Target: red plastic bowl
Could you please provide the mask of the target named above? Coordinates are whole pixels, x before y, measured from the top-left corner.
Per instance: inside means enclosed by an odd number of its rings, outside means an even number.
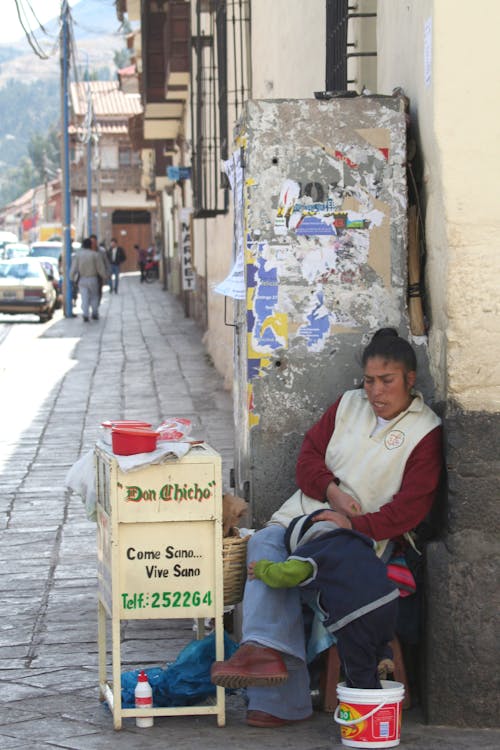
[[[107,420],[101,423],[102,433],[101,437],[104,443],[111,446],[112,444],[112,427],[120,427],[148,428],[152,427],[151,423],[137,420]]]
[[[148,428],[152,426],[151,423],[143,421],[137,420],[107,420],[101,423],[102,426],[107,428],[118,427],[146,427]]]
[[[157,446],[157,441],[159,436],[158,432],[146,428],[124,427],[117,427],[113,426],[111,435],[112,437],[112,448],[114,453],[118,455],[131,455],[139,453],[145,453],[154,451]]]

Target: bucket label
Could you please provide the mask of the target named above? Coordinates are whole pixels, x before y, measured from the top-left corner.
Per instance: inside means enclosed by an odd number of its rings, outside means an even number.
[[[360,719],[363,715],[364,706],[360,706],[361,712],[354,705],[350,704],[341,703],[339,709],[339,718],[345,721],[350,721]],[[365,720],[351,726],[341,726],[341,737],[345,739],[355,739],[364,733],[367,723]]]
[[[359,742],[366,742],[369,748],[371,742],[397,740],[399,736],[401,705],[391,703],[378,709],[375,713],[368,718],[350,726],[341,725],[341,738],[347,740],[355,740]],[[341,703],[339,707],[339,718],[344,721],[355,721],[369,714],[376,708],[377,704],[368,705]]]
[[[396,735],[396,707],[393,705],[389,705],[379,710],[372,718],[372,733],[374,739],[382,739],[386,740],[391,739],[395,739]]]

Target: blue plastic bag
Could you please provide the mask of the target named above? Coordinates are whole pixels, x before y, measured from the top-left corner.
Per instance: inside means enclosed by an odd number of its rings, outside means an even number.
[[[215,632],[203,639],[191,641],[180,653],[175,661],[165,669],[154,667],[145,670],[152,688],[154,707],[172,707],[196,704],[215,694],[216,689],[210,680],[210,668],[215,659]],[[122,702],[122,708],[133,708],[135,704],[134,693],[140,669],[121,674]],[[224,631],[224,649],[225,659],[230,658],[239,647]]]

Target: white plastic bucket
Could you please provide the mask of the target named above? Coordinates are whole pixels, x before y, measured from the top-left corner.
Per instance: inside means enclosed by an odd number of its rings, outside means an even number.
[[[341,744],[351,747],[366,748],[385,748],[397,746],[400,742],[402,711],[402,703],[404,696],[404,687],[402,683],[391,681],[381,680],[382,689],[369,689],[347,688],[345,682],[337,684],[337,695],[339,702],[334,714],[334,719],[341,727]]]

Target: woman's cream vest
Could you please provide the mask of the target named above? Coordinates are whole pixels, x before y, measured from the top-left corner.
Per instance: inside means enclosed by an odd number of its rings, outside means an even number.
[[[341,400],[336,414],[335,429],[327,448],[325,458],[326,464],[339,480],[339,488],[353,496],[361,505],[364,514],[374,512],[390,501],[400,488],[406,464],[411,453],[424,436],[440,424],[440,420],[424,402],[421,394],[416,392],[410,406],[373,435],[378,421],[363,389],[346,392]]]
[[[407,460],[413,450],[425,436],[442,422],[424,402],[421,393],[415,392],[410,406],[373,435],[377,422],[376,417],[363,388],[345,392],[337,409],[334,432],[326,449],[325,459],[326,465],[338,479],[340,488],[361,503],[363,513],[375,512],[388,502],[400,488]],[[310,498],[298,490],[271,517],[270,522],[287,526],[295,516],[325,507],[324,503]]]

